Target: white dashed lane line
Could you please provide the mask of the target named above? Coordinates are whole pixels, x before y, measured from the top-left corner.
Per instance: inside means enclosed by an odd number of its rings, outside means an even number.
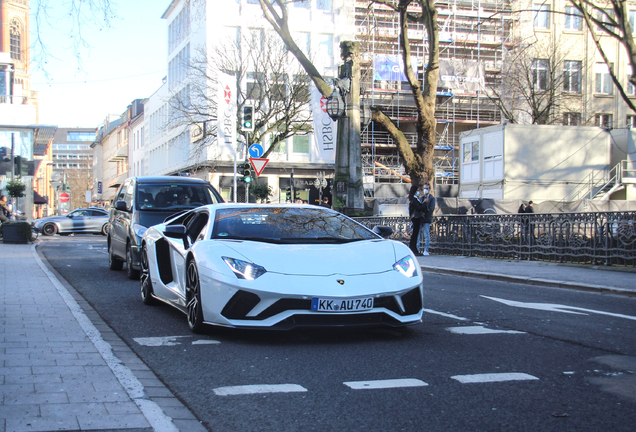
[[[489,374],[458,375],[450,377],[464,384],[477,383],[487,383],[498,382],[515,381],[540,380],[537,377],[523,373],[493,373]]]
[[[418,379],[393,379],[389,380],[360,381],[344,382],[343,384],[355,390],[370,389],[404,388],[407,387],[417,387],[428,386],[428,384]]]
[[[308,392],[306,388],[296,384],[277,384],[275,385],[253,385],[235,386],[221,387],[213,390],[216,395],[220,396],[243,395],[253,394],[274,393]]]
[[[484,334],[526,334],[525,332],[512,330],[500,330],[490,329],[483,326],[461,326],[459,327],[452,327],[445,329],[452,333],[457,334],[473,335]]]

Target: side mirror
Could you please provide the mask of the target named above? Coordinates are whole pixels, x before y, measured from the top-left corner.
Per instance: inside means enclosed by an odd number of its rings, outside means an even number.
[[[393,234],[393,230],[391,227],[378,225],[380,226],[376,226],[373,228],[373,232],[379,235],[383,238],[387,239],[388,238]]]
[[[117,200],[115,204],[115,209],[117,210],[124,211],[128,211],[127,205],[125,201],[123,200]]]
[[[183,225],[167,225],[164,230],[164,236],[171,238],[179,239],[183,240],[185,250],[190,246],[187,234],[187,228]]]

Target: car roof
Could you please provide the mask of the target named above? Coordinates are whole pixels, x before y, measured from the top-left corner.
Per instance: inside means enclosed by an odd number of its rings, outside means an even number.
[[[261,204],[253,203],[218,203],[216,204],[211,204],[204,206],[212,210],[217,210],[231,208],[235,209],[262,208],[300,208],[309,210],[326,211],[335,213],[339,213],[336,211],[328,208],[315,205],[307,204],[302,204],[288,203],[290,204],[282,203]]]
[[[208,184],[210,183],[199,178],[193,177],[169,176],[147,176],[143,177],[130,177],[137,183],[167,183],[165,182],[174,183],[187,183],[191,184],[193,183]]]

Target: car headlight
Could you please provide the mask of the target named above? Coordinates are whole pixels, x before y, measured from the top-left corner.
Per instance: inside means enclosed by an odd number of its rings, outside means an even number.
[[[245,261],[237,259],[226,257],[221,257],[239,279],[254,280],[261,276],[267,272],[265,268],[261,266]]]
[[[136,235],[141,238],[147,230],[147,227],[144,226],[139,224],[133,224],[133,230]]]
[[[406,256],[398,261],[393,265],[393,269],[399,272],[408,278],[416,276],[417,272],[417,267],[414,259],[410,256]]]

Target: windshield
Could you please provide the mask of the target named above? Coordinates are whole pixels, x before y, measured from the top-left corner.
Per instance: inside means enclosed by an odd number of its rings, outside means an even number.
[[[379,239],[380,237],[360,224],[339,213],[317,207],[308,206],[303,208],[293,207],[236,208],[217,210],[213,229],[212,238],[219,239],[231,239],[250,240],[280,243],[342,243],[362,240]]]
[[[195,183],[191,184],[183,183],[150,183],[146,184],[140,183],[137,187],[137,201],[135,205],[141,210],[153,210],[164,211],[168,209],[176,211],[180,209],[187,209],[209,204],[214,204],[219,202],[210,186],[203,183]]]

